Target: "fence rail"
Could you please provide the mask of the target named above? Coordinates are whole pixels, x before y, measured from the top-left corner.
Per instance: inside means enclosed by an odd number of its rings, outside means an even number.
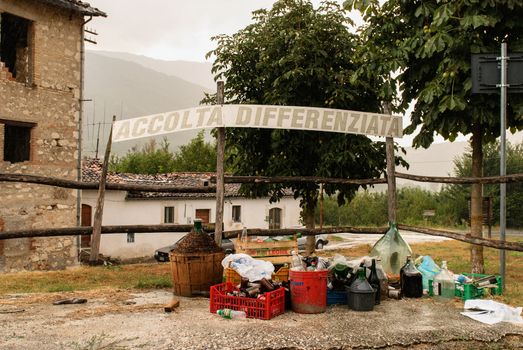
[[[498,249],[517,251],[523,252],[523,243],[517,242],[504,241],[474,237],[467,233],[443,230],[439,230],[399,224],[399,229],[421,233],[436,236],[446,237],[468,243]],[[334,228],[314,229],[308,229],[304,228],[296,229],[280,229],[276,230],[260,229],[248,229],[248,235],[253,236],[277,236],[292,235],[298,232],[305,236],[312,236],[322,234],[334,234],[341,233],[382,235],[389,229],[386,227],[332,227]],[[38,237],[48,237],[67,236],[88,235],[92,235],[92,227],[70,227],[66,228],[23,230],[0,232],[0,241],[8,239]],[[104,234],[137,233],[180,232],[188,232],[194,227],[191,225],[119,225],[117,226],[102,226],[101,233]],[[241,230],[234,230],[223,232],[223,238],[236,238],[241,232]],[[214,225],[204,225],[204,229],[209,232],[214,232]]]

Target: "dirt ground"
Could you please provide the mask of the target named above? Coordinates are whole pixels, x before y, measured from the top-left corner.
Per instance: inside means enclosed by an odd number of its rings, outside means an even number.
[[[426,298],[415,300],[387,300],[370,312],[357,312],[349,310],[346,306],[330,306],[324,314],[309,315],[299,314],[290,311],[269,321],[249,319],[245,320],[225,320],[209,312],[209,300],[205,298],[179,298],[182,304],[174,313],[163,312],[163,305],[170,301],[172,294],[166,290],[135,293],[119,290],[105,290],[85,292],[6,295],[0,299],[0,350],[23,349],[29,350],[66,349],[85,350],[117,349],[338,349],[523,349],[523,327],[505,323],[492,326],[487,326],[459,314],[464,304],[458,301],[441,302]],[[86,304],[52,305],[53,301],[72,297],[88,299]]]

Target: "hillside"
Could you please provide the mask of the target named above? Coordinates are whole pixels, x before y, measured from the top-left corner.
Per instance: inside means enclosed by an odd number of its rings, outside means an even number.
[[[211,90],[215,90],[216,86],[211,73],[211,63],[206,62],[172,61],[157,59],[141,55],[137,55],[123,52],[97,51],[91,51],[96,54],[127,61],[139,64],[145,67],[170,76],[174,76],[180,78],[189,82],[206,88]]]
[[[85,88],[84,99],[93,101],[84,102],[83,141],[84,154],[93,154],[96,148],[96,138],[100,133],[100,154],[102,153],[107,141],[110,123],[113,115],[125,119],[145,115],[197,106],[204,96],[204,92],[210,90],[175,76],[171,76],[129,61],[109,57],[93,52],[87,52],[85,64]],[[185,144],[196,135],[195,131],[173,134],[168,137],[173,149],[181,144]],[[146,139],[119,143],[114,145],[114,153],[124,154],[130,147],[147,141]],[[99,134],[98,132],[98,122],[102,122]]]

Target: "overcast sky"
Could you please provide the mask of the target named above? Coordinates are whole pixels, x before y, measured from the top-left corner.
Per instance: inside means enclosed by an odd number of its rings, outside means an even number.
[[[260,8],[270,8],[274,2],[273,0],[96,0],[85,0],[108,14],[108,18],[96,18],[86,26],[96,30],[99,34],[96,38],[98,45],[89,44],[87,48],[91,50],[101,50],[127,52],[161,59],[174,60],[205,61],[205,54],[214,48],[215,44],[209,39],[213,36],[219,34],[232,34],[251,23],[251,12]],[[321,0],[313,0],[317,5]],[[344,1],[338,0],[339,4]]]
[[[205,54],[216,47],[210,39],[213,35],[224,34],[232,34],[252,22],[252,11],[262,8],[270,8],[275,0],[92,0],[84,0],[108,14],[108,18],[95,18],[86,26],[95,30],[100,34],[96,37],[97,45],[88,44],[86,49],[125,52],[143,55],[159,59],[172,60],[205,61]],[[358,23],[362,23],[360,17],[353,13],[350,17]],[[404,137],[402,144],[409,145],[412,137]],[[321,0],[311,0],[317,6]],[[405,126],[408,122],[408,116],[404,121]],[[334,0],[341,4],[344,0]],[[460,136],[459,140],[467,139]]]

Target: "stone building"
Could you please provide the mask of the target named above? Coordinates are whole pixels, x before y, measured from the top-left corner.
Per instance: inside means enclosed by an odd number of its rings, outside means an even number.
[[[94,16],[106,16],[103,12],[77,0],[0,0],[0,173],[31,174],[73,180],[78,180],[80,164],[80,102],[82,98],[82,81],[84,41],[84,25]],[[0,184],[0,231],[76,226],[79,222],[77,191],[48,186],[6,182]],[[77,263],[77,237],[60,237],[56,238],[29,238],[9,240],[0,240],[0,273],[25,269],[59,269]]]

